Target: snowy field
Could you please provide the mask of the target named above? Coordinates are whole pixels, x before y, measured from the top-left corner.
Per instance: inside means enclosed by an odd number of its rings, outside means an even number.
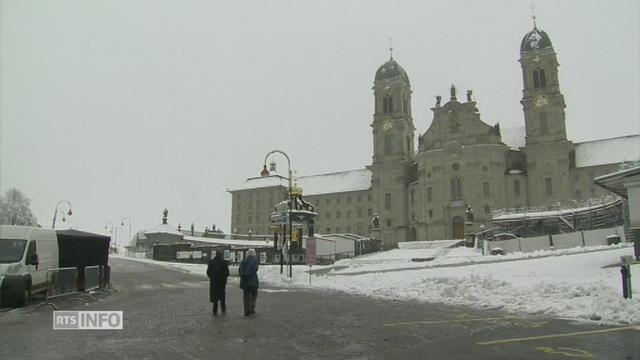
[[[621,295],[620,256],[633,254],[633,248],[626,244],[622,245],[578,248],[522,254],[516,253],[504,256],[482,256],[472,249],[462,247],[447,249],[397,249],[351,260],[340,261],[333,267],[314,266],[313,270],[322,269],[328,270],[323,274],[309,276],[308,266],[294,266],[293,279],[280,274],[280,267],[276,265],[262,265],[259,272],[260,281],[276,287],[326,289],[391,299],[403,299],[471,306],[482,308],[502,309],[514,313],[538,314],[582,320],[592,320],[604,323],[640,324],[640,264],[632,265],[632,280],[635,297],[631,300],[624,300]],[[205,274],[206,265],[156,262],[152,260],[139,260],[197,274]],[[433,258],[427,262],[415,262],[410,259]]]

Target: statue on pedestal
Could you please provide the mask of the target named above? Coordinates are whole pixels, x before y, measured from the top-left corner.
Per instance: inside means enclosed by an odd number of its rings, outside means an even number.
[[[373,219],[372,218],[373,229],[379,229],[379,217],[377,213],[375,213]]]

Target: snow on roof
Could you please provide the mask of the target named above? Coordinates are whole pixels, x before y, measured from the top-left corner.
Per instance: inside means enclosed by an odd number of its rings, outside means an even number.
[[[371,171],[367,169],[354,170],[300,177],[298,183],[303,190],[303,194],[307,196],[312,195],[316,195],[330,193],[335,193],[368,190],[371,186]]]
[[[615,178],[622,178],[635,175],[640,174],[640,165],[636,165],[628,168],[619,170],[614,172],[599,176],[594,179],[594,182],[600,182]]]
[[[184,236],[183,240],[187,242],[191,241],[201,243],[206,243],[218,245],[231,245],[235,246],[256,247],[266,247],[273,246],[273,242],[269,240],[246,240],[224,239],[210,238],[190,236]]]
[[[371,172],[367,169],[354,170],[298,177],[297,184],[302,188],[304,196],[333,193],[368,190],[371,185]],[[247,179],[242,185],[228,191],[235,191],[269,187],[280,186],[288,189],[288,178],[277,176],[266,176],[264,177],[256,177]]]
[[[288,189],[288,179],[279,175],[272,175],[268,176],[261,176],[249,178],[241,185],[227,191],[237,191],[253,189],[259,188],[274,187],[280,186]]]
[[[625,161],[635,161],[640,160],[640,135],[632,135],[628,136],[582,142],[575,144],[575,155],[576,167],[585,167],[619,163]]]
[[[167,234],[183,236],[183,234],[176,229],[175,229],[167,224],[160,224],[154,228],[146,231],[144,233],[145,235],[152,234]]]
[[[502,128],[500,132],[501,132],[502,142],[514,150],[519,150],[519,148],[525,146],[525,140],[526,132],[524,127],[516,127],[512,128]]]

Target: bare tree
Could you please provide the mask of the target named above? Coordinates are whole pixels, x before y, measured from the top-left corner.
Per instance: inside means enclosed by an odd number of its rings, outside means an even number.
[[[0,224],[7,225],[18,225],[39,226],[36,218],[32,213],[30,209],[30,200],[18,190],[13,188],[6,191],[4,196],[0,196]]]

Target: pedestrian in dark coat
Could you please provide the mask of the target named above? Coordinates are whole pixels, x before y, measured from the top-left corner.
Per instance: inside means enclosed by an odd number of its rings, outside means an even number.
[[[245,317],[255,313],[255,306],[257,298],[259,285],[259,280],[257,275],[259,264],[255,249],[249,249],[246,254],[246,256],[239,266],[239,274],[241,278],[240,282],[240,286],[243,290],[243,300]]]
[[[218,302],[220,302],[222,315],[226,313],[226,304],[225,300],[226,296],[225,292],[227,281],[229,274],[228,262],[224,259],[222,250],[217,250],[214,258],[209,261],[207,269],[207,275],[210,280],[210,300],[213,304],[213,315],[216,316],[218,311]]]

